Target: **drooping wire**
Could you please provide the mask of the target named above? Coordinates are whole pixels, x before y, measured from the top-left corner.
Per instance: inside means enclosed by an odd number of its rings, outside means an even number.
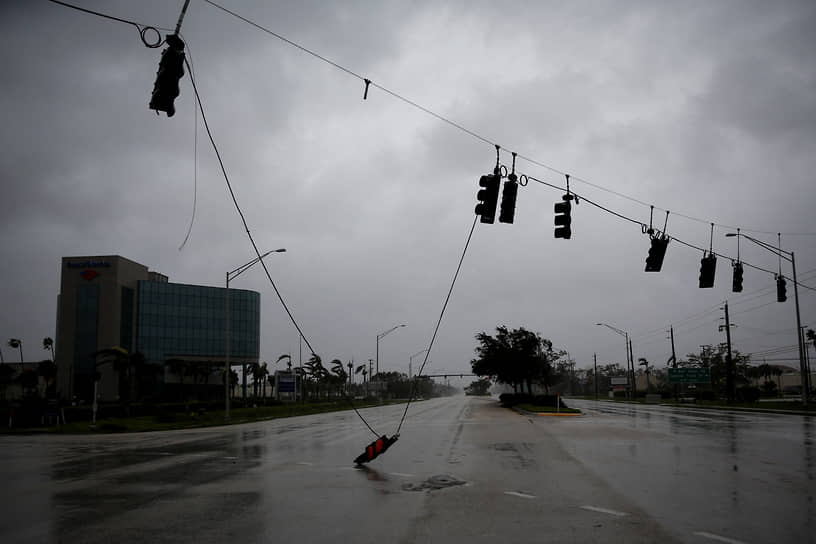
[[[182,251],[189,239],[195,219],[197,206],[197,157],[198,113],[197,103],[193,103],[194,115],[194,158],[193,162],[194,170],[194,193],[192,213],[186,234],[183,241],[177,250]],[[188,55],[190,59],[189,68],[190,76],[192,81],[194,63],[192,57],[192,53],[189,45],[182,39],[186,46]]]
[[[416,392],[416,385],[427,363],[444,314],[451,297],[456,282],[476,226],[479,216],[475,216],[462,253],[441,311],[431,339],[422,364],[412,383],[410,396],[406,405],[395,434],[399,435],[401,427],[406,417],[408,410]]]
[[[241,220],[248,238],[267,277],[280,302],[299,334],[310,350],[314,355],[316,351],[307,338],[284,300],[263,259],[260,251],[252,236],[243,212],[239,205],[218,149],[208,123],[201,99],[189,64],[185,58],[191,82],[204,126],[220,166],[232,200]],[[346,398],[353,410],[361,420],[375,436],[379,436],[358,410],[349,397]]]

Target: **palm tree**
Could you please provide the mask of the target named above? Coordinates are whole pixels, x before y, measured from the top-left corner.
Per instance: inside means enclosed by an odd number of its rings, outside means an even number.
[[[49,388],[51,390],[52,382],[56,375],[56,366],[52,360],[47,359],[42,361],[38,364],[37,372],[39,376],[42,376],[46,385],[46,396],[49,396]]]
[[[257,398],[257,377],[260,373],[260,364],[257,362],[252,362],[247,365],[246,370],[249,376],[252,376],[253,380],[253,398]]]
[[[178,358],[167,359],[165,363],[169,371],[174,374],[180,377],[180,392],[181,400],[185,400],[184,391],[184,379],[190,367],[189,363],[186,360]]]
[[[20,339],[12,338],[8,340],[8,344],[11,348],[18,349],[19,349],[20,353],[20,358],[22,364],[24,362],[22,348],[22,342]]]
[[[280,361],[285,359],[287,363],[287,370],[291,370],[292,365],[291,356],[288,354],[284,354],[279,356],[276,362],[276,363]]]
[[[348,380],[350,386],[353,382],[352,377],[353,379],[353,362],[349,361],[347,365],[348,367]]]
[[[36,370],[28,369],[21,372],[17,379],[21,385],[23,389],[24,393],[32,394],[33,391],[35,391],[39,382],[39,377]]]
[[[331,371],[334,375],[332,381],[334,381],[338,387],[337,388],[337,394],[339,395],[342,387],[345,383],[347,379],[346,371],[345,371],[343,363],[338,359],[335,359],[330,362],[331,367]]]
[[[320,397],[320,384],[324,381],[328,374],[328,372],[322,364],[322,358],[318,355],[313,353],[305,365],[307,374],[310,380],[314,382],[316,390],[316,397]]]
[[[130,402],[132,365],[130,355],[125,349],[117,346],[96,351],[91,354],[95,361],[95,367],[96,369],[105,364],[112,364],[113,368],[118,373],[118,386],[119,398],[125,407],[126,412],[129,412],[128,403]],[[101,356],[103,358],[101,362],[98,361]],[[97,381],[99,379],[97,373]]]
[[[646,376],[647,382],[647,393],[650,392],[650,364],[647,359],[641,357],[638,359],[639,363],[639,366],[644,366],[644,372]]]
[[[263,394],[265,398],[265,390],[266,378],[268,375],[268,366],[266,362],[262,364],[256,363],[252,364],[253,389],[254,397],[257,398],[259,386],[263,385]]]
[[[43,349],[45,350],[49,350],[51,354],[51,360],[53,361],[55,360],[53,343],[53,339],[49,337],[45,337],[44,339],[43,337]]]
[[[7,388],[13,381],[15,371],[11,365],[3,364],[0,367],[0,400],[5,401]]]

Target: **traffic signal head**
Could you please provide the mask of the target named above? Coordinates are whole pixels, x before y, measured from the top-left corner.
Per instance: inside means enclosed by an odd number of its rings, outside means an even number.
[[[701,264],[699,280],[699,288],[712,288],[714,284],[716,265],[716,256],[714,253],[710,253],[701,259]]]
[[[571,239],[571,199],[566,199],[566,194],[563,202],[555,203],[554,208],[555,215],[554,222],[555,227],[554,234],[555,238]]]
[[[661,270],[669,238],[667,237],[651,237],[651,244],[646,261],[645,272],[660,272]]]
[[[503,223],[507,223],[512,224],[514,220],[516,202],[518,190],[518,185],[515,178],[515,174],[511,174],[508,179],[504,184],[502,193],[502,197],[499,221]]]
[[[363,464],[371,461],[383,453],[398,440],[399,435],[394,435],[389,438],[385,434],[367,446],[362,454],[357,457],[354,461],[357,464]]]
[[[184,63],[185,57],[184,44],[179,37],[174,34],[166,37],[168,47],[163,51],[153,90],[149,108],[158,111],[164,111],[169,118],[175,114],[174,100],[179,94],[179,81],[184,74]]]
[[[497,205],[500,182],[500,175],[482,175],[478,183],[482,189],[478,191],[477,197],[479,201],[475,208],[475,213],[481,216],[480,222],[494,224]]]
[[[786,289],[786,281],[784,277],[778,274],[777,279],[777,302],[784,302],[787,300]]]
[[[738,293],[743,291],[743,266],[741,262],[733,262],[733,271],[732,292]]]

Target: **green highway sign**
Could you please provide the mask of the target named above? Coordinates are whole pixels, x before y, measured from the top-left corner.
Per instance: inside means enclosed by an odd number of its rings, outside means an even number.
[[[668,369],[669,384],[692,383],[711,383],[710,369],[706,368],[678,368],[676,369]]]

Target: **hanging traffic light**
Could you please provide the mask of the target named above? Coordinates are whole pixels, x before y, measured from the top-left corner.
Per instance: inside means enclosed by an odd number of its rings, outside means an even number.
[[[716,265],[716,255],[713,253],[709,253],[701,259],[701,264],[699,280],[699,288],[712,288],[714,284]]]
[[[495,173],[492,175],[482,175],[479,181],[479,185],[482,189],[478,191],[477,197],[479,201],[475,208],[475,213],[481,216],[480,222],[494,224],[498,198],[501,175]]]
[[[163,111],[171,118],[175,112],[174,101],[179,94],[179,82],[184,73],[184,65],[185,55],[183,42],[176,34],[166,36],[166,42],[168,46],[162,53],[149,107],[158,112]]]
[[[645,272],[660,272],[661,270],[669,239],[668,237],[660,236],[651,237],[651,244],[646,261]]]
[[[562,197],[563,202],[555,203],[554,208],[555,215],[554,222],[555,227],[554,236],[556,238],[571,239],[571,201],[574,197],[568,193]]]
[[[505,223],[512,224],[514,220],[515,208],[518,190],[517,177],[514,173],[508,175],[508,180],[504,182],[499,220],[500,222]]]
[[[786,281],[784,277],[778,274],[776,278],[777,284],[777,302],[784,302],[787,300],[786,289]]]
[[[398,440],[399,435],[395,435],[389,438],[385,434],[364,448],[366,450],[353,461],[357,464],[363,464],[371,461],[383,453]]]
[[[743,291],[743,266],[741,262],[737,261],[733,263],[733,273],[732,288],[732,292],[738,293]]]

